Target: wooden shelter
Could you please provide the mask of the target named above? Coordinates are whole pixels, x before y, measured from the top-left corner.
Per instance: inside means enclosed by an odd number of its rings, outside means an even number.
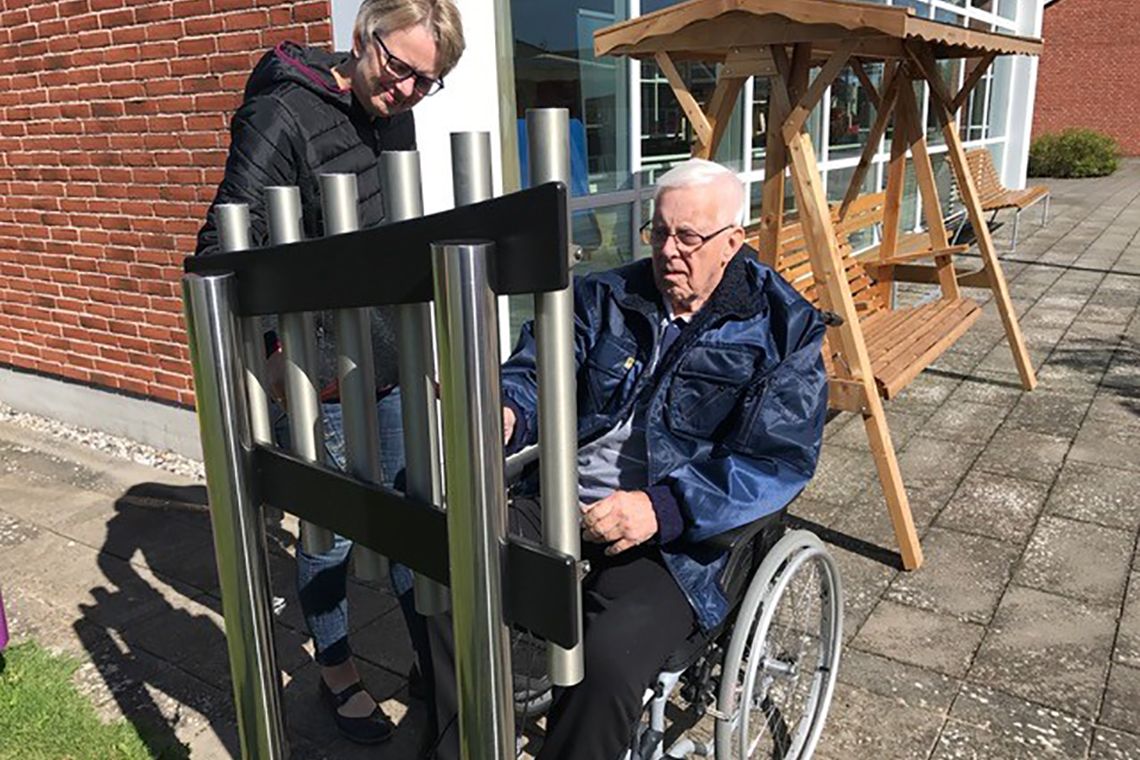
[[[1023,387],[1033,389],[1036,380],[954,118],[997,55],[1041,53],[1041,41],[960,27],[916,17],[911,9],[837,0],[693,0],[595,32],[595,53],[654,60],[666,76],[696,135],[694,156],[713,157],[745,80],[753,75],[770,78],[770,94],[762,208],[757,242],[762,258],[775,265],[799,245],[804,268],[810,268],[810,295],[824,308],[843,316],[843,324],[829,328],[828,355],[832,407],[862,414],[905,568],[919,567],[922,555],[881,401],[933,361],[977,318],[977,304],[961,296],[959,283],[989,287],[999,310]],[[850,65],[878,112],[843,202],[829,208],[811,139],[804,128],[808,117],[836,77]],[[944,135],[950,161],[981,255],[983,270],[961,278],[951,259],[962,248],[950,246],[912,82],[930,83],[930,108]],[[943,308],[904,310],[874,320],[862,318],[869,304],[882,306],[883,283],[904,280],[939,283]],[[913,160],[927,230],[918,248],[904,244],[899,227],[908,148]],[[894,128],[885,199],[875,205],[857,196],[891,118]],[[852,254],[845,233],[873,205],[882,229],[876,260],[864,267]],[[716,87],[705,105],[697,102],[681,77],[676,63],[693,60],[719,64]],[[967,59],[972,65],[960,89],[949,86],[937,62],[946,59]],[[792,224],[783,219],[785,172],[793,182],[799,218]],[[885,64],[879,88],[875,87],[864,66],[871,61]],[[881,377],[888,354],[900,381],[891,387]],[[934,266],[914,265],[925,256]],[[864,274],[873,265],[873,283]],[[928,341],[915,348],[918,335]]]

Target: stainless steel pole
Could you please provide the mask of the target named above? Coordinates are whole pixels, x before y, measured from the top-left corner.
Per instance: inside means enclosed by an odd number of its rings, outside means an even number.
[[[501,557],[505,549],[506,515],[496,298],[487,281],[489,258],[495,247],[489,242],[433,243],[432,256],[443,419],[444,462],[448,502],[447,513],[461,756],[467,760],[507,760],[515,756],[513,707],[509,635],[502,616]]]
[[[245,382],[253,440],[262,444],[272,444],[272,431],[269,410],[269,390],[267,386],[264,344],[262,337],[261,320],[256,317],[240,319],[239,325],[241,340]],[[219,204],[216,208],[220,247],[223,252],[246,250],[251,248],[249,206],[240,204]]]
[[[258,504],[249,479],[251,442],[239,355],[238,325],[234,313],[236,290],[233,275],[200,276],[191,274],[183,277],[183,293],[214,542],[242,757],[248,760],[283,760],[287,755],[279,677],[273,639],[266,541]]]
[[[399,379],[405,446],[407,495],[438,506],[442,505],[442,477],[440,467],[439,423],[436,403],[434,355],[432,349],[432,312],[429,304],[404,304],[397,307],[399,362]],[[394,151],[381,153],[381,172],[387,218],[391,223],[418,217],[423,214],[419,155],[414,151]],[[416,610],[425,615],[437,615],[449,608],[448,588],[418,574],[415,578],[414,594]],[[388,255],[400,255],[399,251]]]
[[[356,478],[375,484],[381,483],[378,421],[376,410],[376,388],[369,308],[336,310],[338,384],[346,448],[346,470]],[[335,235],[359,230],[357,178],[355,174],[323,174],[319,177],[325,235]],[[383,556],[363,546],[353,546],[354,574],[364,580],[379,581],[387,576],[387,563]]]
[[[320,414],[319,385],[314,318],[308,311],[279,315],[285,372],[285,393],[293,453],[308,462],[322,463],[326,461],[322,419]],[[302,239],[300,192],[297,187],[266,187],[266,195],[270,242],[275,245],[297,242]],[[321,526],[301,521],[301,543],[303,550],[310,554],[320,554],[329,550],[333,543],[333,532]]]
[[[576,370],[574,356],[573,275],[569,284],[563,291],[538,294],[535,298],[535,330],[537,353],[540,480],[542,486],[544,542],[551,547],[579,559],[581,555],[577,454]],[[530,186],[552,181],[570,182],[568,110],[551,108],[528,110],[526,114]],[[570,687],[582,680],[584,671],[581,644],[569,649],[548,643],[548,664],[553,684]],[[580,639],[581,609],[577,613]]]

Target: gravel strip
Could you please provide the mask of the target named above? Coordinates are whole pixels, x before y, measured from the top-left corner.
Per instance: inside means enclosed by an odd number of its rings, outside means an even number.
[[[202,462],[169,451],[157,449],[129,439],[35,415],[18,411],[0,401],[0,423],[10,423],[22,428],[50,435],[59,439],[77,443],[109,454],[115,457],[204,482],[205,478]]]

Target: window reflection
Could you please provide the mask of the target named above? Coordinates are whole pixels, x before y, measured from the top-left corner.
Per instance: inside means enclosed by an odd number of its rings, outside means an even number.
[[[876,115],[875,110],[866,91],[852,69],[846,68],[831,86],[829,128],[829,159],[836,159],[860,154],[867,139]],[[882,63],[864,66],[872,83],[879,89],[883,68]]]

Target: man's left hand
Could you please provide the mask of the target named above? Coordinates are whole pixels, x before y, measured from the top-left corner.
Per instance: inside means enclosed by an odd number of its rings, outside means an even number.
[[[656,515],[648,495],[642,491],[616,491],[608,496],[584,508],[582,521],[585,539],[597,543],[611,543],[605,553],[612,556],[644,542],[657,533],[658,527]]]

